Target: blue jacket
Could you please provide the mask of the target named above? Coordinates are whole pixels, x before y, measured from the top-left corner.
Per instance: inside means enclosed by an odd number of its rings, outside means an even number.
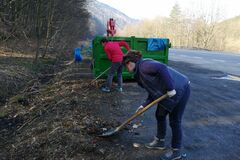
[[[189,79],[184,75],[178,72],[172,68],[167,66],[166,65],[154,60],[148,59],[142,60],[141,58],[136,64],[135,73],[134,71],[134,76],[139,86],[146,89],[149,95],[148,96],[147,100],[141,105],[145,106],[154,100],[167,93],[167,91],[170,91],[174,89],[176,90],[176,95],[170,98],[168,98],[158,103],[160,104],[160,105],[170,112],[171,112],[181,99],[185,91],[186,86],[189,84]]]

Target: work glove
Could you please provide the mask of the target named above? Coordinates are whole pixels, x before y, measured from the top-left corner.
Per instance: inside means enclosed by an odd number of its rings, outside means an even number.
[[[176,93],[176,90],[174,89],[170,91],[167,91],[167,94],[169,98],[173,97]]]
[[[143,109],[144,107],[142,105],[139,107],[138,108],[136,111],[136,113]]]

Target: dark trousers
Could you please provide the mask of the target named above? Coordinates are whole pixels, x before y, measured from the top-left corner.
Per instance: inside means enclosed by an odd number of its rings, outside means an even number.
[[[180,149],[182,144],[182,129],[181,124],[183,115],[187,102],[189,98],[190,92],[190,87],[188,84],[185,89],[185,92],[182,98],[179,102],[175,107],[172,112],[169,112],[159,105],[158,106],[156,111],[157,127],[157,136],[159,139],[163,139],[165,138],[167,126],[166,125],[166,118],[168,114],[169,116],[169,122],[172,132],[172,143],[171,141],[172,148],[176,148]]]
[[[110,89],[112,85],[112,81],[115,73],[117,70],[117,78],[118,86],[119,88],[121,87],[122,89],[122,82],[123,84],[122,75],[122,69],[123,71],[122,63],[120,62],[113,62],[109,71],[107,80],[106,85],[106,87]]]

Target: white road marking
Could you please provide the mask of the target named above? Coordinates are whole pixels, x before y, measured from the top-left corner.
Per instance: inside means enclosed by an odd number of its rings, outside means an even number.
[[[192,56],[182,55],[178,55],[181,57],[190,57]]]
[[[204,59],[201,57],[194,56],[194,57],[191,58],[198,59]]]
[[[192,57],[193,56],[184,55],[180,55],[181,58],[187,59],[191,59]]]
[[[202,57],[194,56],[182,55],[178,55],[181,57],[183,57],[191,59],[204,59]]]
[[[213,61],[222,62],[227,62],[225,60],[213,59],[212,58]]]
[[[231,75],[226,75],[228,76],[220,77],[214,77],[211,79],[223,79],[236,81],[240,81],[240,77]]]

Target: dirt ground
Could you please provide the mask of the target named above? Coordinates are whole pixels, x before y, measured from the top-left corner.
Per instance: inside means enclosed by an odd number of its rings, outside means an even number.
[[[123,159],[130,160],[134,159],[151,160],[157,160],[165,151],[150,150],[144,147],[143,144],[151,141],[155,133],[155,129],[156,122],[154,116],[154,107],[138,118],[133,121],[115,136],[108,138],[103,138],[96,136],[105,129],[116,127],[131,116],[147,96],[145,91],[132,82],[125,81],[124,86],[124,91],[120,93],[114,90],[110,93],[102,93],[99,89],[104,80],[100,80],[89,86],[92,79],[86,79],[86,75],[74,73],[83,72],[84,69],[79,69],[79,65],[73,64],[56,70],[55,74],[47,75],[45,80],[36,79],[30,83],[18,94],[10,98],[8,102],[0,107],[0,155],[1,159],[75,159],[94,160],[92,159],[113,160]],[[189,77],[191,81],[191,96],[185,112],[183,124],[184,134],[183,150],[187,153],[187,159],[192,160],[223,160],[230,159],[238,160],[240,156],[240,149],[239,145],[240,139],[240,86],[238,81],[220,80],[213,79],[214,77],[223,76],[225,73],[198,68],[187,63],[169,61],[169,65],[175,68]],[[169,148],[171,131],[168,127],[168,135],[166,139]],[[137,148],[133,147],[133,143],[139,143],[140,147]]]

